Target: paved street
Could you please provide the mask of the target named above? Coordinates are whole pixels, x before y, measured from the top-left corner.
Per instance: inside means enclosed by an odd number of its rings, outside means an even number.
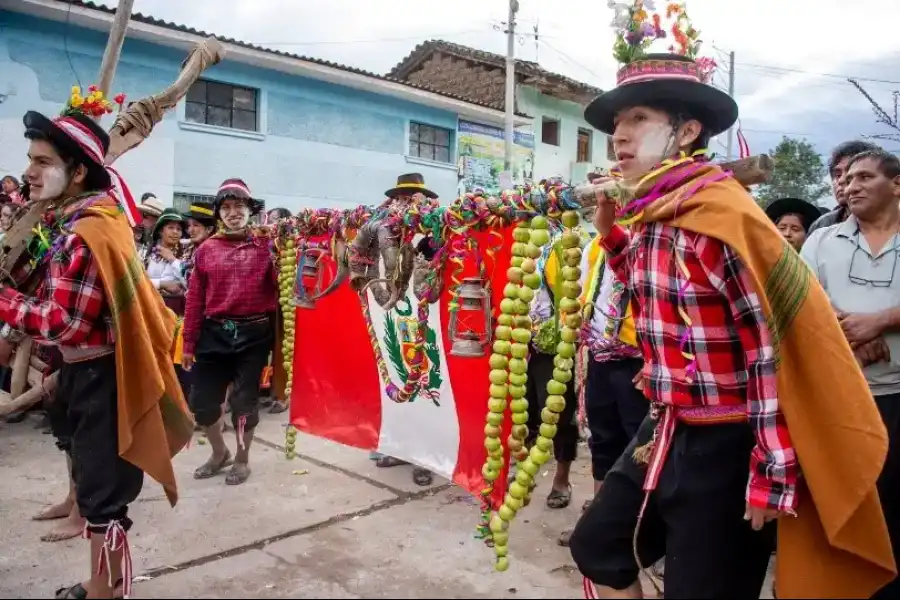
[[[205,481],[193,481],[192,470],[206,459],[209,447],[196,442],[176,459],[182,501],[170,510],[160,487],[149,481],[131,514],[137,524],[130,535],[137,579],[135,598],[582,598],[582,585],[568,551],[555,544],[559,531],[574,524],[578,509],[590,492],[590,467],[585,448],[573,471],[574,502],[561,512],[547,509],[543,503],[551,471],[544,471],[536,502],[522,512],[512,531],[510,571],[500,574],[492,569],[492,551],[473,538],[479,505],[465,492],[441,479],[425,490],[413,484],[409,466],[378,470],[366,453],[303,434],[297,435],[298,460],[286,461],[283,450],[285,416],[264,415],[254,447],[253,477],[243,487],[226,487],[223,477]],[[47,503],[58,501],[66,491],[65,461],[51,439],[28,422],[0,427],[0,541],[0,598],[48,598],[58,588],[85,576],[85,548],[82,539],[50,544],[38,540],[53,525],[29,520]]]
[[[300,434],[297,440],[298,460],[286,461],[282,450],[284,415],[265,417],[254,448],[253,477],[239,489],[225,486],[223,477],[206,481],[193,481],[191,471],[205,460],[209,447],[195,443],[176,460],[182,498],[176,509],[170,509],[158,485],[149,481],[131,513],[136,523],[131,539],[137,577],[136,598],[304,598],[469,597],[512,598],[581,598],[581,581],[567,551],[556,545],[557,532],[573,523],[589,489],[589,461],[579,460],[572,507],[552,512],[542,503],[550,482],[547,474],[537,500],[514,525],[511,546],[512,565],[506,574],[493,571],[492,552],[473,537],[479,507],[464,491],[441,480],[424,490],[413,483],[409,466],[378,470],[364,452]],[[50,545],[38,539],[53,526],[29,520],[45,503],[59,500],[66,490],[65,461],[51,439],[28,422],[0,428],[0,527],[3,549],[0,559],[0,597],[47,598],[58,587],[78,581],[86,572],[84,542],[78,539]]]

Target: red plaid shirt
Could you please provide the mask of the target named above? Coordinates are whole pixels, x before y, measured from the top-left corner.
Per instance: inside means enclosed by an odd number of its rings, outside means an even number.
[[[635,228],[633,235],[617,225],[603,241],[611,266],[629,287],[638,338],[645,358],[645,392],[651,401],[677,407],[720,406],[745,406],[757,443],[750,457],[750,477],[747,494],[748,502],[753,506],[790,512],[796,508],[796,484],[799,474],[799,465],[783,415],[778,406],[775,354],[772,340],[761,305],[745,267],[731,249],[715,239],[660,223],[650,223]],[[679,307],[685,310],[692,322],[685,351],[696,355],[696,370],[690,383],[686,380],[686,369],[690,362],[682,353],[680,342],[686,330],[685,321],[679,313]],[[676,253],[682,257],[689,275],[686,279],[675,259]],[[680,301],[678,295],[680,287],[685,287]]]
[[[115,344],[115,329],[96,262],[84,239],[74,233],[66,236],[60,250],[50,258],[44,279],[35,297],[29,297],[9,287],[0,287],[0,319],[15,329],[31,337],[40,343],[81,348],[92,348]]]
[[[245,241],[238,241],[217,237],[213,237],[204,242],[193,254],[193,271],[189,281],[183,330],[184,354],[193,355],[204,318],[222,318],[247,317],[276,311],[278,296],[277,273],[268,240],[252,237]]]

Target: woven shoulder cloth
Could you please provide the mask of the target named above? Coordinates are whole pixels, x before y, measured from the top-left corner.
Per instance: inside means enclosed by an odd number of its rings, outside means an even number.
[[[778,361],[778,397],[802,470],[797,518],[783,517],[778,524],[777,597],[782,598],[867,598],[895,577],[897,571],[876,487],[888,447],[888,436],[867,384],[840,327],[828,297],[798,254],[784,241],[766,215],[737,181],[725,175],[717,166],[709,165],[693,171],[675,189],[643,209],[642,222],[661,222],[720,240],[734,251],[749,270],[776,345]]]
[[[177,317],[164,304],[141,265],[127,219],[112,200],[91,204],[72,225],[71,229],[84,239],[97,263],[115,325],[118,398],[118,418],[119,454],[162,485],[170,502],[174,506],[178,496],[172,458],[191,440],[194,424],[176,375],[172,358]]]

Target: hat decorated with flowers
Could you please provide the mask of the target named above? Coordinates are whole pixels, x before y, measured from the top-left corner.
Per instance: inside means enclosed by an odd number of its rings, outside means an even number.
[[[113,106],[96,86],[90,86],[86,97],[79,86],[75,86],[61,114],[51,119],[36,111],[28,111],[22,119],[26,129],[26,137],[32,137],[37,133],[56,147],[72,157],[85,166],[96,188],[88,191],[107,192],[118,201],[132,226],[140,222],[140,214],[129,188],[117,171],[105,163],[110,140],[108,134],[97,122],[102,116],[113,112]],[[114,98],[121,110],[126,96],[120,94]]]
[[[716,66],[713,59],[698,57],[701,45],[700,32],[691,24],[684,2],[671,2],[666,4],[664,13],[656,11],[656,0],[634,0],[632,5],[609,0],[608,4],[616,13],[612,24],[616,32],[613,55],[620,64],[615,88],[596,97],[585,109],[584,119],[595,128],[610,135],[614,133],[616,115],[623,110],[635,107],[647,102],[672,102],[687,109],[691,117],[699,120],[711,137],[732,127],[738,117],[738,107],[729,94],[709,84]],[[651,46],[657,41],[671,39],[668,53],[649,53]]]

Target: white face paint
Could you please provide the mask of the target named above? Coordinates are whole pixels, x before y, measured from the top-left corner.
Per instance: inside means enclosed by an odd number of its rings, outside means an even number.
[[[246,203],[242,201],[231,199],[227,199],[223,201],[219,211],[220,216],[227,230],[232,231],[238,231],[247,227],[250,216],[250,210]]]
[[[638,142],[635,157],[642,166],[648,169],[658,164],[670,154],[670,148],[674,142],[673,135],[673,128],[669,125],[661,123],[651,123],[648,126],[642,139]]]
[[[38,194],[35,200],[43,200],[56,198],[62,195],[67,188],[68,182],[64,168],[56,166],[48,166],[42,170],[41,177],[41,183],[37,190]]]

